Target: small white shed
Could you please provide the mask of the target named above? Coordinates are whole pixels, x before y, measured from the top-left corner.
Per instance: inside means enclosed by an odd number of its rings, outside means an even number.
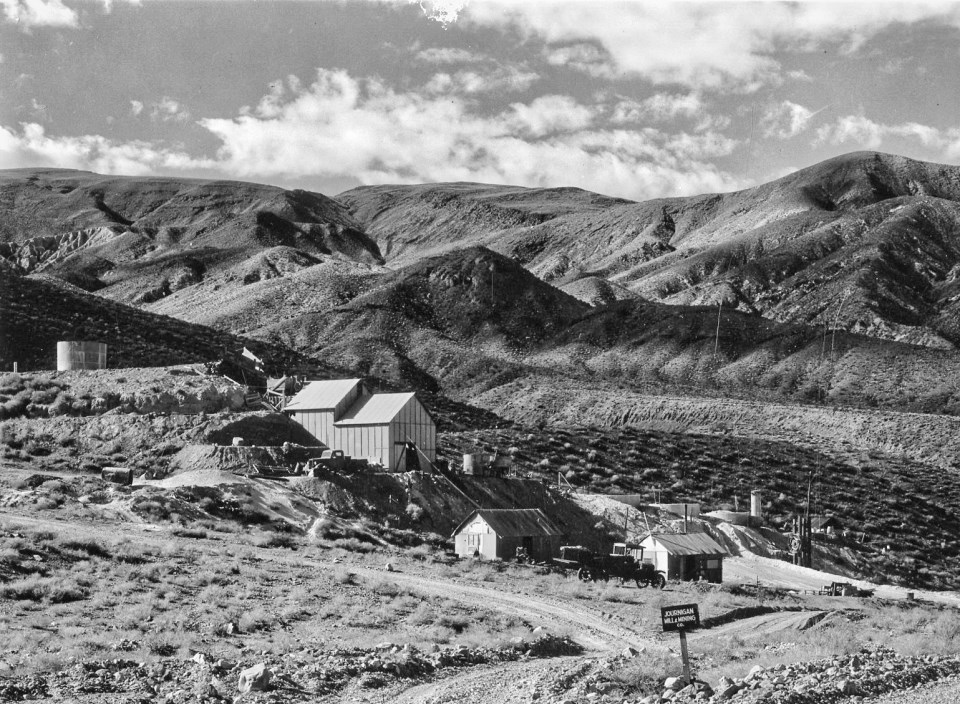
[[[539,509],[480,509],[472,512],[454,530],[452,535],[456,553],[462,557],[477,555],[490,559],[511,559],[515,557],[517,548],[524,548],[529,556],[537,560],[547,560],[556,555],[563,540],[563,532]]]
[[[687,534],[649,534],[639,543],[644,549],[644,560],[652,560],[657,570],[663,571],[667,578],[690,581],[702,578],[707,582],[722,583],[722,559],[729,553],[706,533],[689,533]]]

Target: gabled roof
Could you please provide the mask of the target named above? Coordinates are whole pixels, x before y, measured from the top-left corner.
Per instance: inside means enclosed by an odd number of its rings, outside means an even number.
[[[391,422],[409,401],[416,396],[413,392],[404,393],[376,394],[359,398],[334,424],[335,426],[387,424]]]
[[[668,553],[675,555],[727,555],[728,552],[705,533],[690,533],[686,534],[651,534],[644,538],[643,543],[650,539],[655,540],[663,546]]]
[[[484,520],[499,537],[518,537],[538,535],[562,536],[563,532],[549,520],[541,509],[480,509],[474,511],[465,519],[461,522],[453,532],[454,536],[478,516]]]
[[[361,379],[341,379],[337,380],[311,381],[293,397],[283,410],[333,410],[357,385],[361,383]]]

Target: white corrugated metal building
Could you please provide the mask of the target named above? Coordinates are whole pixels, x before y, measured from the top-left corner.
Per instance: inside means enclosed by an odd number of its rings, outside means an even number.
[[[722,559],[729,553],[706,533],[689,533],[687,534],[649,534],[639,544],[644,548],[643,557],[652,561],[657,569],[663,571],[668,579],[695,580],[701,577],[708,582],[722,583]]]
[[[436,459],[436,425],[429,413],[413,393],[370,394],[360,379],[311,381],[289,403],[284,410],[324,445],[356,458],[368,458],[392,471],[403,471],[417,466],[415,460],[427,459],[432,464]],[[419,452],[410,451],[408,443],[412,443]]]
[[[528,555],[538,560],[547,560],[556,555],[563,541],[564,533],[539,509],[477,509],[466,517],[453,531],[455,550],[460,557],[467,557],[475,554],[488,558],[511,559],[515,557],[517,548],[525,548]]]

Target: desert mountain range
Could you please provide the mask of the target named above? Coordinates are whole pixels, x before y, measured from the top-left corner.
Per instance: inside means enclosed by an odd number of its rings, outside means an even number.
[[[919,162],[886,154],[854,152],[754,188],[734,193],[634,202],[569,188],[535,189],[460,183],[356,188],[334,197],[238,182],[112,177],[73,171],[40,169],[0,171],[0,251],[3,316],[0,362],[52,367],[52,343],[81,329],[125,350],[113,359],[145,365],[194,360],[218,346],[246,341],[282,359],[284,354],[469,401],[507,384],[516,391],[573,379],[619,388],[761,397],[954,413],[960,409],[958,301],[960,297],[960,168]],[[164,354],[152,359],[150,345],[131,346],[128,331],[145,326],[162,332]]]

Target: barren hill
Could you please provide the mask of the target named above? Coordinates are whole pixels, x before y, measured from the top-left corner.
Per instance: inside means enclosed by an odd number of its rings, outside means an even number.
[[[0,277],[0,367],[8,371],[15,360],[22,369],[55,369],[57,341],[73,339],[96,340],[108,344],[108,364],[111,368],[169,365],[218,360],[225,351],[247,347],[263,358],[269,367],[278,371],[308,369],[316,373],[337,373],[334,369],[281,346],[246,338],[144,311],[90,294],[52,277],[25,277],[6,275]]]
[[[960,406],[960,362],[953,353],[840,332],[825,336],[822,329],[778,322],[732,310],[721,311],[719,330],[717,308],[667,305],[632,299],[593,307],[546,284],[512,260],[484,248],[473,248],[423,260],[370,282],[371,289],[341,307],[308,313],[250,333],[363,372],[444,392],[464,400],[475,399],[506,383],[513,395],[568,384],[572,379],[608,384],[614,388],[661,392],[667,390],[751,398],[766,395],[773,398],[956,413]],[[501,395],[490,410],[505,402]]]
[[[686,304],[722,304],[775,319],[823,325],[931,346],[952,347],[960,340],[953,290],[960,267],[960,243],[956,237],[960,196],[960,168],[926,163],[891,155],[862,152],[832,159],[761,186],[733,193],[632,203],[568,189],[510,189],[459,184],[361,187],[338,196],[391,260],[399,263],[477,242],[518,261],[544,280],[566,285],[585,277],[602,277],[652,300]]]
[[[242,182],[157,178],[106,177],[87,172],[45,169],[0,170],[0,256],[25,273],[43,272],[120,301],[147,304],[210,278],[220,278],[240,285],[309,267],[329,258],[376,265],[382,261],[379,251],[341,204],[321,195]],[[217,306],[215,298],[206,304]]]

